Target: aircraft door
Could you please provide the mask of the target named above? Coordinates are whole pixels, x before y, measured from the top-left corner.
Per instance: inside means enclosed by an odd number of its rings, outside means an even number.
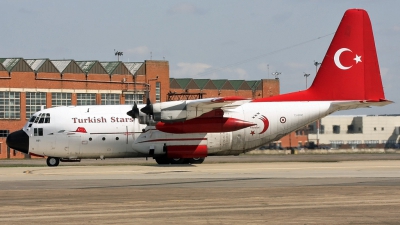
[[[47,156],[51,156],[65,158],[79,158],[80,156],[80,152],[81,138],[80,136],[76,136],[61,134],[54,136],[54,140],[51,144],[51,151],[47,152],[46,153]]]
[[[80,156],[81,136],[68,136],[68,152],[69,158],[79,158]]]

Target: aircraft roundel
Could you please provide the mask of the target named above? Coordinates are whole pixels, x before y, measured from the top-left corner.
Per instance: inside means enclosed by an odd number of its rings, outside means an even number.
[[[263,114],[259,119],[263,122],[264,126],[263,130],[258,134],[261,134],[263,133],[268,129],[269,125],[269,121]]]
[[[350,69],[353,66],[349,66],[347,67],[342,65],[342,63],[340,61],[340,56],[343,52],[348,51],[353,52],[350,49],[346,48],[342,48],[337,51],[336,52],[334,56],[334,60],[335,64],[339,69],[346,70]]]

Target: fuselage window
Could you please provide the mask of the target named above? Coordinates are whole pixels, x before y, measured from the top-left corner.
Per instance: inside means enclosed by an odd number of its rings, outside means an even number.
[[[34,128],[34,136],[43,136],[43,128]]]

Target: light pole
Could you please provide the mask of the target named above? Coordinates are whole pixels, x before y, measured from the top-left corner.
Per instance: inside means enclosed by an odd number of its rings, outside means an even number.
[[[275,79],[279,79],[279,77],[277,76],[281,75],[281,72],[276,72],[278,71],[274,72],[271,74],[275,76]]]
[[[154,81],[158,80],[158,76],[157,76],[154,78],[148,79],[146,85],[148,89],[147,94],[147,99],[151,98],[150,97],[150,90],[151,84],[150,86],[150,81]]]
[[[306,78],[306,90],[308,86],[307,83],[307,79],[309,75],[310,77],[310,74],[308,74],[304,73],[304,77]]]
[[[319,118],[316,122],[317,130],[317,147],[319,147],[319,141],[320,125],[320,120]],[[314,64],[316,68],[316,75],[318,71],[318,66],[322,64],[316,61],[314,61]]]
[[[114,55],[118,57],[118,61],[119,61],[119,57],[123,55],[123,52],[115,51],[115,50],[114,48],[115,53],[116,54]]]
[[[322,64],[316,61],[314,61],[314,64],[316,68],[316,73],[317,75],[318,67],[320,65]]]

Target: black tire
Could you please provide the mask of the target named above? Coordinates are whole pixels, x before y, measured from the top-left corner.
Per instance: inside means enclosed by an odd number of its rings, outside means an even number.
[[[170,160],[168,158],[164,157],[157,157],[159,158],[154,158],[157,163],[157,164],[161,165],[170,164]]]
[[[189,161],[190,164],[200,164],[204,162],[205,158],[191,158]]]
[[[48,157],[46,161],[46,162],[49,167],[55,167],[59,165],[60,161],[60,159],[56,157]]]
[[[170,160],[171,164],[185,164],[189,163],[188,159],[182,158],[171,158]]]

